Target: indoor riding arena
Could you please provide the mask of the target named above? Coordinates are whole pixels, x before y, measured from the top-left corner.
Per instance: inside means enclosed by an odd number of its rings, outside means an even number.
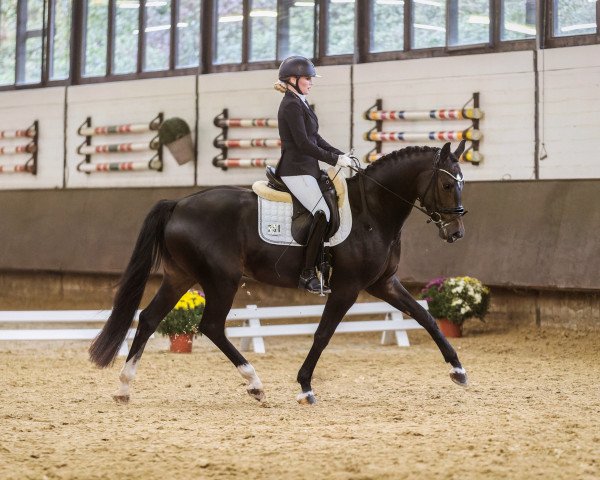
[[[349,480],[412,479],[599,479],[600,475],[600,1],[587,0],[0,0],[0,480],[190,479]],[[329,171],[320,179],[331,217],[325,231],[317,228],[321,214],[304,210],[299,199],[276,188],[287,174],[271,169],[291,158]],[[316,279],[320,295],[298,287],[307,271]],[[284,74],[283,60],[303,64],[296,75]],[[189,353],[172,352],[185,333]]]

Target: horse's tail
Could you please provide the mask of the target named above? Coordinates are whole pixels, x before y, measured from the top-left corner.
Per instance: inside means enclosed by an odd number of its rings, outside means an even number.
[[[99,334],[93,341],[89,349],[90,360],[98,366],[103,368],[112,364],[120,347],[124,340],[133,321],[135,313],[140,303],[151,271],[159,266],[165,250],[164,239],[165,228],[177,201],[161,200],[153,208],[145,219],[140,232],[129,263],[120,281],[114,301],[113,309],[109,318]]]

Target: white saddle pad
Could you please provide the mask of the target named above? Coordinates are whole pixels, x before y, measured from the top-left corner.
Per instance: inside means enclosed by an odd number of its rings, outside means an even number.
[[[272,201],[258,196],[258,229],[261,239],[268,243],[278,245],[302,246],[295,242],[291,234],[291,230],[293,207],[292,203]],[[334,246],[343,242],[348,236],[352,228],[352,216],[348,198],[339,210],[340,214],[340,226],[338,230],[325,245],[330,246]]]

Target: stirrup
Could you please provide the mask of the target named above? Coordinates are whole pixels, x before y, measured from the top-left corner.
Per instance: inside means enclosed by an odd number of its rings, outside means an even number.
[[[299,283],[299,288],[303,288],[310,293],[322,295],[332,292],[324,285],[322,285],[321,281],[317,277],[313,269],[307,269],[302,272],[300,276]]]

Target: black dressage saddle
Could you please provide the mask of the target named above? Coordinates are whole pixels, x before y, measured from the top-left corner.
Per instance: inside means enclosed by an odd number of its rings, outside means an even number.
[[[283,182],[275,173],[275,168],[267,165],[266,172],[269,187],[275,190],[290,193],[293,204],[292,225],[291,230],[294,241],[301,245],[306,245],[309,233],[312,223],[312,214],[300,203]],[[335,188],[332,181],[325,171],[321,170],[321,174],[318,183],[326,203],[330,211],[330,220],[328,224],[328,228],[325,234],[324,241],[328,241],[336,232],[340,225],[340,218],[337,195]]]

